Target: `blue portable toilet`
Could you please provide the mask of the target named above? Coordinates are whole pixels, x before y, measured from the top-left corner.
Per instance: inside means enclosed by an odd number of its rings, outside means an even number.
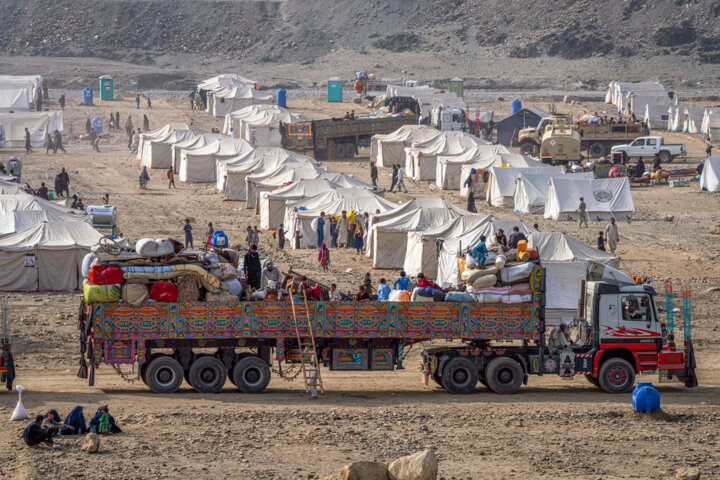
[[[98,117],[96,117],[91,120],[91,125],[96,134],[99,135],[103,133],[103,122],[102,118]]]
[[[333,77],[328,80],[328,102],[342,102],[342,79],[337,77]]]
[[[520,100],[518,99],[514,99],[511,103],[511,115],[512,115],[518,112],[522,109],[522,104]]]
[[[224,232],[220,231],[215,231],[211,238],[211,246],[214,248],[227,248],[228,244],[228,239]]]
[[[277,106],[284,107],[286,107],[286,101],[287,93],[285,89],[278,89],[276,93],[276,102]]]
[[[651,412],[656,410],[660,410],[660,395],[651,382],[638,382],[635,387],[632,393],[632,405],[636,412]]]
[[[87,87],[86,88],[82,90],[82,104],[85,105],[93,105],[93,91],[91,88]]]

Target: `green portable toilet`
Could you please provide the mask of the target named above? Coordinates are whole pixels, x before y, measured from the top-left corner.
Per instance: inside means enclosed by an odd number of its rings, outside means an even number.
[[[454,93],[460,98],[464,98],[464,80],[460,78],[454,78],[450,80],[450,84],[449,91]]]
[[[99,95],[101,100],[113,100],[114,96],[114,88],[113,77],[109,75],[104,75],[99,77]]]
[[[337,77],[333,77],[328,80],[328,102],[342,102],[342,79]]]

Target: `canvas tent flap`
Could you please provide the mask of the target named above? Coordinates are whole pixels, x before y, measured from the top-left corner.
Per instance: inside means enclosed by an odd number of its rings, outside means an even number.
[[[720,191],[720,156],[711,156],[706,159],[700,180],[700,188],[705,191],[716,192]]]
[[[9,212],[0,216],[0,236],[8,235],[26,230],[38,224],[50,221],[80,221],[81,217],[69,215],[53,209],[47,209],[45,210],[29,210]]]
[[[515,190],[517,176],[523,173],[541,173],[552,174],[561,176],[565,174],[565,170],[563,166],[545,166],[541,167],[522,168],[508,167],[490,167],[489,172],[486,199],[489,204],[496,207],[510,207],[513,203],[513,197]]]
[[[29,110],[31,105],[30,91],[26,88],[6,89],[0,84],[0,110]]]
[[[371,142],[371,160],[377,162],[377,167],[386,167],[390,168],[395,164],[405,164],[405,147],[410,146],[414,142],[423,142],[440,135],[440,131],[434,128],[424,125],[404,125],[394,132],[387,134],[378,134],[373,136]]]
[[[48,135],[56,130],[62,132],[64,128],[62,111],[51,111],[47,112],[28,112],[0,113],[0,125],[2,125],[5,132],[4,146],[9,147],[16,148],[25,146],[25,128],[27,127],[31,134],[31,146],[34,148],[39,148],[43,146]]]
[[[635,210],[628,177],[586,180],[562,178],[552,178],[550,181],[545,209],[545,218],[556,220],[561,219],[577,220],[579,215],[577,211],[580,197],[584,198],[588,215],[591,220],[614,218],[623,219],[632,214]]]
[[[514,211],[516,213],[527,214],[532,213],[539,214],[543,213],[547,199],[547,195],[549,188],[549,182],[551,178],[563,178],[565,174],[560,175],[556,174],[538,173],[520,173],[516,178],[516,184],[513,197]],[[594,179],[594,172],[582,172],[578,173],[566,174],[575,179]]]

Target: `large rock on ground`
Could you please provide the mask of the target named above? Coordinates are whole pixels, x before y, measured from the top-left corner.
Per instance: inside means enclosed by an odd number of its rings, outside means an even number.
[[[701,477],[699,470],[696,468],[684,468],[686,469],[681,469],[676,472],[676,480],[699,480]]]
[[[355,461],[345,466],[342,470],[339,478],[342,480],[388,480],[388,467],[383,463],[371,461]]]
[[[719,235],[720,235],[720,225],[714,225],[710,227],[710,234]]]
[[[88,453],[95,453],[99,450],[100,442],[99,436],[95,433],[91,433],[86,434],[85,440],[81,449]]]
[[[390,480],[435,480],[438,472],[438,462],[437,458],[432,450],[426,450],[412,455],[399,458],[390,464],[388,469]]]

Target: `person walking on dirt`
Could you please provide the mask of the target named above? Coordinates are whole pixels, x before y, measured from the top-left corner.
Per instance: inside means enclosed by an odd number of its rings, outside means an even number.
[[[377,187],[378,174],[378,170],[376,165],[374,161],[370,161],[370,175],[373,187]]]
[[[329,229],[331,237],[331,243],[330,248],[337,248],[338,244],[338,236],[337,227],[338,221],[335,217],[331,215],[329,221]]]
[[[397,182],[396,187],[398,192],[400,192],[401,188],[406,194],[408,191],[404,182],[404,169],[400,166],[398,166],[397,173]]]
[[[99,140],[100,142],[99,136],[94,132],[96,131],[92,130],[91,131],[89,135],[90,142],[92,146],[94,151],[100,153],[99,146]]]
[[[140,97],[138,93],[136,96],[135,103],[136,101],[136,109],[139,109],[140,107]]]
[[[146,96],[147,102],[147,108],[150,109],[152,108],[151,98],[150,100],[149,96]]]
[[[168,189],[169,188],[176,188],[174,180],[174,172],[172,168],[169,168],[167,171],[167,177],[169,181]]]
[[[47,139],[46,148],[46,154],[49,154],[50,150],[53,150],[55,154],[57,151],[54,147],[54,142],[53,144],[52,136],[48,135]]]
[[[318,248],[324,243],[325,221],[325,212],[320,212],[319,217],[312,222],[316,232],[316,244]]]
[[[185,224],[183,228],[185,235],[185,249],[192,248],[194,248],[193,241],[192,231],[192,227],[190,223],[190,219],[189,218],[185,220]]]
[[[65,196],[69,197],[69,183],[70,181],[68,173],[66,171],[65,167],[62,167],[61,171],[59,175],[61,182],[61,190],[60,194],[65,193]]]
[[[117,129],[119,132],[121,129],[120,116],[119,112],[116,112],[115,117],[116,130]]]
[[[397,182],[397,179],[398,165],[394,164],[392,166],[392,175],[390,191],[393,192],[395,186]]]
[[[57,154],[57,150],[61,150],[63,153],[67,153],[63,145],[62,141],[62,137],[59,131],[56,129],[54,132],[54,149]]]
[[[59,98],[59,103],[62,110],[64,110],[65,106],[66,98],[64,92]]]
[[[60,197],[64,196],[62,194],[62,184],[59,173],[55,178],[54,181],[54,191],[56,196]]]
[[[277,231],[278,241],[278,247],[279,251],[284,249],[285,241],[285,234],[284,225],[282,224],[281,223]]]
[[[580,197],[580,201],[579,206],[576,212],[579,212],[579,228],[582,228],[583,224],[587,227],[588,227],[587,218],[586,208],[586,204],[583,197]]]
[[[145,167],[144,165],[139,178],[140,187],[141,189],[145,189],[147,188],[147,184],[150,180],[149,174],[146,165]]]
[[[29,130],[26,126],[25,129],[25,146],[26,154],[28,154],[32,153],[31,142],[31,135]]]
[[[149,120],[146,114],[144,114],[143,117],[143,129],[146,133],[147,132],[150,130],[149,124]]]
[[[343,210],[340,218],[337,223],[336,232],[338,236],[338,248],[346,248],[348,241],[348,225],[347,212]]]
[[[475,202],[474,195],[472,191],[469,191],[467,199],[467,211],[471,213],[477,213]]]
[[[92,127],[90,119],[88,118],[86,121],[85,127],[86,131],[86,134],[90,135],[93,130]]]
[[[605,240],[607,243],[611,253],[615,253],[619,239],[618,229],[614,218],[610,218],[610,223],[606,226],[605,231]]]

